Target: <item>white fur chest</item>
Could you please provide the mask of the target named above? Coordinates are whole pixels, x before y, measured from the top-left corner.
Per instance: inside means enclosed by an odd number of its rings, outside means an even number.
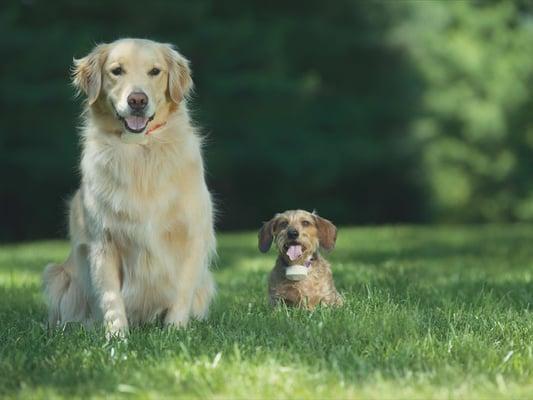
[[[184,232],[185,237],[191,223],[186,216],[195,215],[198,202],[187,201],[188,192],[195,189],[195,185],[189,185],[185,178],[189,175],[177,154],[170,149],[165,152],[154,152],[142,146],[132,145],[104,146],[95,142],[92,147],[89,142],[84,151],[82,162],[84,204],[97,230],[96,235],[108,232],[120,250],[123,278],[121,291],[128,309],[127,314],[132,321],[149,320],[161,313],[176,291],[176,273],[184,256],[184,246],[176,246],[170,248],[164,239],[170,230]]]
[[[183,194],[183,187],[186,183],[181,181],[179,172],[182,168],[176,155],[171,150],[163,154],[152,152],[146,147],[134,145],[92,145],[88,144],[83,154],[82,165],[84,195],[88,213],[92,215],[101,229],[111,231],[117,238],[133,239],[147,243],[156,238],[170,226],[177,224],[179,218],[189,214]]]

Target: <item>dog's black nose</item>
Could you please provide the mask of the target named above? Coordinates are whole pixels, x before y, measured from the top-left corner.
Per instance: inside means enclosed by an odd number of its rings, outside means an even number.
[[[294,239],[298,238],[299,234],[298,230],[297,230],[293,228],[289,228],[287,232],[287,237],[290,239]]]
[[[128,96],[127,100],[128,104],[132,110],[136,111],[140,111],[142,110],[147,106],[148,102],[148,98],[146,94],[142,92],[133,92]]]

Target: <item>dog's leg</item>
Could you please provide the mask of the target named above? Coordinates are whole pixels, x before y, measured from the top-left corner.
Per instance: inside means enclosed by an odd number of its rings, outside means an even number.
[[[123,336],[127,333],[128,325],[124,302],[121,293],[120,270],[120,259],[116,248],[110,240],[106,240],[101,243],[95,243],[90,245],[89,259],[91,280],[94,292],[97,307],[99,308],[106,332],[107,337],[116,336]]]
[[[216,286],[214,281],[213,276],[209,270],[206,270],[204,275],[201,279],[197,288],[194,294],[191,308],[192,316],[198,320],[202,320],[206,318],[208,313],[210,303],[215,294],[216,290]]]
[[[207,314],[207,309],[212,296],[214,292],[214,284],[205,280],[207,275],[210,274],[208,267],[210,251],[209,246],[201,235],[198,235],[189,241],[189,245],[184,248],[186,252],[185,257],[178,271],[177,279],[176,296],[173,303],[169,308],[165,320],[165,324],[180,327],[185,327],[189,320],[192,311],[196,316],[203,317]],[[201,299],[197,296],[204,296]],[[208,288],[204,287],[207,283]],[[207,293],[205,289],[209,289]]]

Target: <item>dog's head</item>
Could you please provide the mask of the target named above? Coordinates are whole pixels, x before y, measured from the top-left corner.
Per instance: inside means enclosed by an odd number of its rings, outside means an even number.
[[[98,45],[86,57],[74,60],[73,83],[79,92],[87,94],[87,104],[97,112],[108,115],[115,123],[114,130],[121,130],[129,133],[142,134],[146,132],[150,123],[163,122],[166,118],[188,94],[193,86],[188,61],[170,45],[142,39],[122,39],[112,43]]]
[[[321,248],[328,251],[334,248],[336,240],[336,228],[332,222],[317,215],[303,210],[290,210],[276,215],[269,221],[264,223],[259,232],[258,239],[259,248],[261,252],[267,252],[274,241],[279,253],[288,263],[300,262],[315,254]]]

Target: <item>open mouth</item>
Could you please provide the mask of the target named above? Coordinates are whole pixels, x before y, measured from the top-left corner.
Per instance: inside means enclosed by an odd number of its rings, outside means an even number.
[[[293,261],[301,257],[304,252],[305,252],[306,248],[300,243],[296,241],[292,241],[292,242],[287,243],[283,246],[283,250],[286,255],[288,256],[291,261]]]
[[[125,129],[130,132],[135,134],[142,133],[146,128],[149,122],[153,120],[155,116],[155,112],[151,117],[147,117],[143,115],[137,115],[133,114],[126,117],[124,117],[118,113],[113,103],[112,106],[118,119],[123,122]]]
[[[129,132],[134,133],[139,133],[143,132],[146,128],[149,122],[153,120],[155,115],[155,114],[150,117],[136,115],[132,115],[125,117],[118,115],[119,119],[123,122],[124,126]]]

